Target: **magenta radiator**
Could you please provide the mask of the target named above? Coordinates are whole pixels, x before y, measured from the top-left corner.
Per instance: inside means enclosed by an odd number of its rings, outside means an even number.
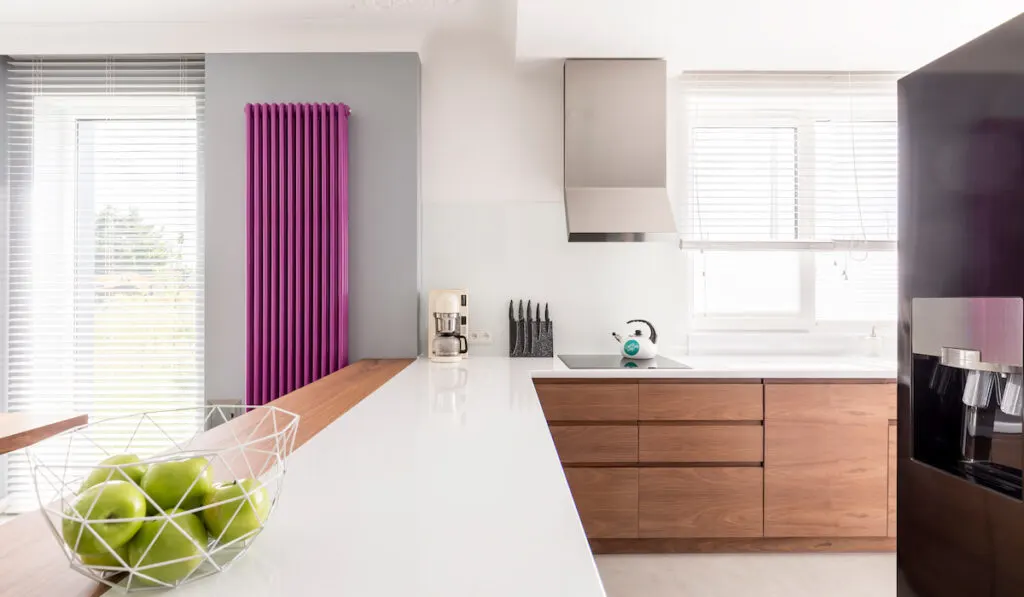
[[[261,405],[343,367],[348,363],[348,109],[345,104],[248,104],[246,108],[247,278],[247,340],[246,405]],[[218,231],[209,229],[208,238],[216,239]],[[208,242],[209,249],[215,250],[216,242]]]

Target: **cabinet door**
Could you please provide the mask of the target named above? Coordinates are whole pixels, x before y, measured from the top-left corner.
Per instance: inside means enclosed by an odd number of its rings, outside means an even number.
[[[565,474],[583,526],[587,536],[591,538],[637,538],[638,494],[638,469],[634,467],[610,467],[608,468],[565,468]]]
[[[896,384],[765,384],[765,535],[771,537],[885,537],[887,532],[888,494],[888,440],[890,405]]]
[[[696,468],[642,468],[639,477],[639,533],[641,538],[703,538],[726,537],[759,537],[763,535],[763,496],[762,469],[758,467],[743,467],[723,468],[700,467]]]
[[[897,489],[897,425],[891,424],[888,430],[889,435],[888,440],[888,490],[887,521],[888,525],[887,536],[892,537],[896,537]]]

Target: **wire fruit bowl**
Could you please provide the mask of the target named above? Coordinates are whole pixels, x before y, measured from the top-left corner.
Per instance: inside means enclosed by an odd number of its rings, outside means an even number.
[[[130,592],[173,588],[222,571],[246,552],[263,529],[279,499],[286,470],[286,459],[293,449],[300,416],[273,406],[220,405],[144,412],[100,420],[53,436],[27,450],[37,497],[47,524],[74,570],[98,582]],[[229,420],[249,410],[255,411],[240,419]]]

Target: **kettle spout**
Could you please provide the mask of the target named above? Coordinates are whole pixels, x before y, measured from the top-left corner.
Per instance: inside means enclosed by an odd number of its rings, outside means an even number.
[[[614,332],[613,331],[611,335],[621,344],[623,341],[623,339],[618,333]]]

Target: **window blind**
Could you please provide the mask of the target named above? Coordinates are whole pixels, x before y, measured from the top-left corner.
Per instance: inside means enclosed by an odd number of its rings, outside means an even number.
[[[7,322],[7,401],[10,412],[80,411],[95,420],[142,411],[203,405],[203,296],[201,152],[205,70],[202,56],[161,56],[65,58],[19,56],[7,58],[6,105],[9,180]],[[139,451],[155,453],[172,447],[153,426],[136,430],[130,417],[70,455],[76,464],[91,465],[110,453],[123,452],[132,434],[138,432],[131,445]],[[26,456],[15,453],[9,458],[7,484],[10,509],[17,511],[37,507]],[[166,430],[181,439],[191,436],[203,422],[198,410],[185,409]],[[42,454],[62,463],[65,454]]]
[[[729,250],[736,249],[894,249],[896,237],[897,144],[895,75],[867,73],[785,73],[693,73],[684,75],[682,83],[688,137],[687,168],[688,174],[683,243],[690,248]]]

